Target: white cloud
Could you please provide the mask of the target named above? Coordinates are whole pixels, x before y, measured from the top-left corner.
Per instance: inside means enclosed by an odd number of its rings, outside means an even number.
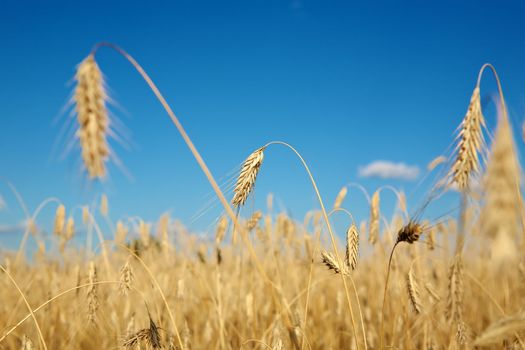
[[[367,165],[359,167],[358,172],[359,176],[364,177],[378,177],[384,179],[391,179],[414,180],[418,177],[420,171],[418,166],[411,166],[401,162],[399,163],[390,162],[390,161],[377,160]]]
[[[21,232],[25,230],[26,226],[27,226],[25,222],[19,222],[21,223],[11,224],[0,224],[0,234],[16,234]]]

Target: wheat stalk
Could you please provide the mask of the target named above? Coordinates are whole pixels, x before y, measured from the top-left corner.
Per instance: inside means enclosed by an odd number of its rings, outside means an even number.
[[[84,165],[91,179],[100,178],[104,178],[106,174],[106,168],[105,164],[109,157],[110,152],[107,140],[107,135],[109,127],[109,120],[106,105],[107,95],[106,95],[103,76],[92,54],[90,54],[78,67],[75,78],[77,82],[74,96],[75,106],[79,127],[76,134],[79,139],[82,151],[82,157]]]
[[[21,348],[21,350],[33,350],[34,348],[33,342],[31,340],[27,335],[24,335],[23,338]]]
[[[249,195],[253,190],[255,184],[256,178],[262,164],[264,157],[264,147],[262,147],[253,152],[245,161],[243,164],[234,189],[234,196],[231,202],[234,207],[239,207],[243,205]]]

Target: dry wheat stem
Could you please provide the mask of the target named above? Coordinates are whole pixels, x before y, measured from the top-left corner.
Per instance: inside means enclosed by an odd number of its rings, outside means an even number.
[[[382,350],[384,347],[384,314],[386,302],[387,292],[390,274],[391,268],[392,259],[396,248],[400,242],[398,239],[394,245],[391,251],[388,262],[386,280],[385,278],[385,283],[383,296],[383,300],[381,313],[380,332],[380,349]]]

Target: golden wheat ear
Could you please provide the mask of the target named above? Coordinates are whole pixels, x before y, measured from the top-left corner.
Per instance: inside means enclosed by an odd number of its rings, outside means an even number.
[[[471,175],[476,174],[480,167],[479,154],[482,150],[484,145],[483,130],[485,126],[485,121],[482,113],[480,95],[480,89],[478,84],[475,88],[472,94],[468,109],[460,126],[458,134],[458,143],[456,147],[456,159],[452,166],[451,173],[452,181],[462,190],[468,187]]]
[[[107,140],[107,136],[109,128],[109,122],[108,113],[106,107],[107,95],[105,91],[103,76],[92,54],[91,54],[79,64],[75,77],[77,83],[74,94],[75,110],[77,114],[78,128],[76,135],[78,137],[82,151],[82,158],[84,166],[88,174],[91,179],[103,179],[106,175],[106,163],[110,155],[110,151]]]
[[[234,189],[234,196],[231,203],[234,207],[238,207],[243,206],[247,198],[254,188],[256,179],[264,158],[264,147],[262,147],[253,152],[244,162],[241,168],[241,170]]]

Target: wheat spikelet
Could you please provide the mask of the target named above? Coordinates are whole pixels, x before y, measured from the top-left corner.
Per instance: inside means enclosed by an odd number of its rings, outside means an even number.
[[[226,232],[228,224],[228,219],[226,216],[222,216],[219,221],[216,228],[215,239],[216,246],[217,245],[219,245],[222,241]]]
[[[262,213],[261,211],[257,211],[253,213],[251,217],[246,224],[246,229],[248,232],[254,229],[259,221],[262,217]]]
[[[437,302],[441,300],[441,298],[434,289],[432,285],[428,282],[425,284],[425,288],[426,290],[429,294],[431,298],[434,302]]]
[[[347,194],[347,190],[348,191],[346,186],[343,186],[339,192],[335,200],[333,208],[336,209],[340,208]]]
[[[234,196],[232,200],[232,206],[239,207],[243,205],[249,195],[253,190],[255,184],[256,178],[263,161],[264,157],[264,148],[260,148],[255,151],[246,159],[241,168],[241,170],[234,189]]]
[[[460,255],[456,255],[452,264],[449,271],[448,281],[449,283],[448,287],[447,310],[447,315],[449,320],[455,320],[459,324],[462,320],[463,277],[462,268],[462,259]]]
[[[132,334],[125,339],[122,343],[122,347],[129,350],[134,349],[138,346],[143,342],[148,341],[149,335],[150,337],[150,332],[149,328],[147,328],[138,331]]]
[[[90,284],[87,288],[87,293],[88,315],[88,322],[96,322],[96,313],[99,307],[97,282],[98,282],[97,271],[95,263],[92,261],[89,266],[88,279]]]
[[[406,279],[407,288],[409,299],[413,307],[413,308],[417,314],[420,314],[422,310],[422,303],[420,297],[420,292],[419,287],[416,281],[413,270],[413,265],[412,265],[407,275],[407,281]]]
[[[73,217],[69,217],[66,223],[65,228],[64,234],[60,236],[60,251],[64,251],[66,245],[73,237],[75,233],[75,225]]]
[[[483,127],[485,127],[485,123],[481,108],[479,85],[473,91],[467,112],[461,124],[458,136],[459,141],[456,150],[456,159],[452,167],[451,172],[452,179],[461,190],[465,189],[469,186],[470,176],[479,171],[479,153],[482,149],[484,143],[483,138]]]
[[[516,256],[516,241],[519,229],[518,221],[520,213],[520,205],[522,201],[519,190],[520,186],[521,171],[515,148],[512,129],[506,113],[502,113],[499,118],[498,125],[491,148],[485,176],[483,181],[484,197],[485,201],[480,215],[482,232],[493,240],[491,245],[492,257],[497,261],[507,257],[511,258]]]
[[[65,234],[65,239],[68,241],[72,239],[75,233],[75,223],[73,217],[69,217],[66,223]]]
[[[375,244],[378,238],[379,232],[379,225],[380,215],[379,211],[380,201],[379,191],[375,191],[371,199],[370,210],[369,236],[369,241],[371,244]]]
[[[430,250],[434,250],[435,248],[435,236],[436,232],[435,228],[430,228],[427,234],[427,240],[428,249]]]
[[[322,252],[321,250],[321,255],[322,261],[329,269],[334,270],[334,272],[338,274],[341,273],[346,274],[347,276],[348,272],[345,266],[341,267],[340,266],[337,260],[332,253],[331,253],[324,250]]]
[[[34,348],[33,342],[31,340],[27,335],[24,335],[22,340],[21,349],[22,350],[33,350]]]
[[[404,226],[398,231],[397,238],[397,242],[406,242],[410,244],[412,244],[417,241],[418,241],[420,237],[423,232],[423,226],[420,224],[410,221],[409,223]]]
[[[121,244],[125,239],[129,231],[129,230],[121,221],[117,221],[115,236],[115,240],[117,244]]]
[[[58,236],[61,236],[63,232],[65,223],[65,219],[66,213],[65,206],[61,204],[57,208],[55,216],[54,225],[54,234]]]
[[[120,275],[119,282],[120,280],[119,288],[119,292],[123,295],[127,295],[132,288],[132,284],[134,279],[134,276],[132,268],[128,260],[120,270]]]
[[[75,110],[76,110],[79,127],[76,135],[79,139],[82,150],[82,158],[90,179],[100,178],[104,178],[106,174],[106,169],[105,164],[109,157],[110,152],[107,142],[107,134],[109,126],[109,120],[106,105],[107,96],[105,91],[103,75],[94,59],[94,55],[89,55],[78,67],[75,78],[77,82],[74,97],[76,105]]]
[[[109,208],[108,199],[106,195],[107,194],[102,194],[101,198],[100,207],[100,213],[103,217],[107,217],[109,213]]]
[[[351,271],[356,270],[358,262],[359,238],[359,234],[356,225],[352,224],[348,229],[346,233],[346,246],[345,263],[347,268]]]
[[[191,334],[187,320],[185,320],[184,323],[184,327],[183,327],[181,336],[182,338],[182,345],[183,349],[191,349],[190,344],[191,346],[190,342]]]

